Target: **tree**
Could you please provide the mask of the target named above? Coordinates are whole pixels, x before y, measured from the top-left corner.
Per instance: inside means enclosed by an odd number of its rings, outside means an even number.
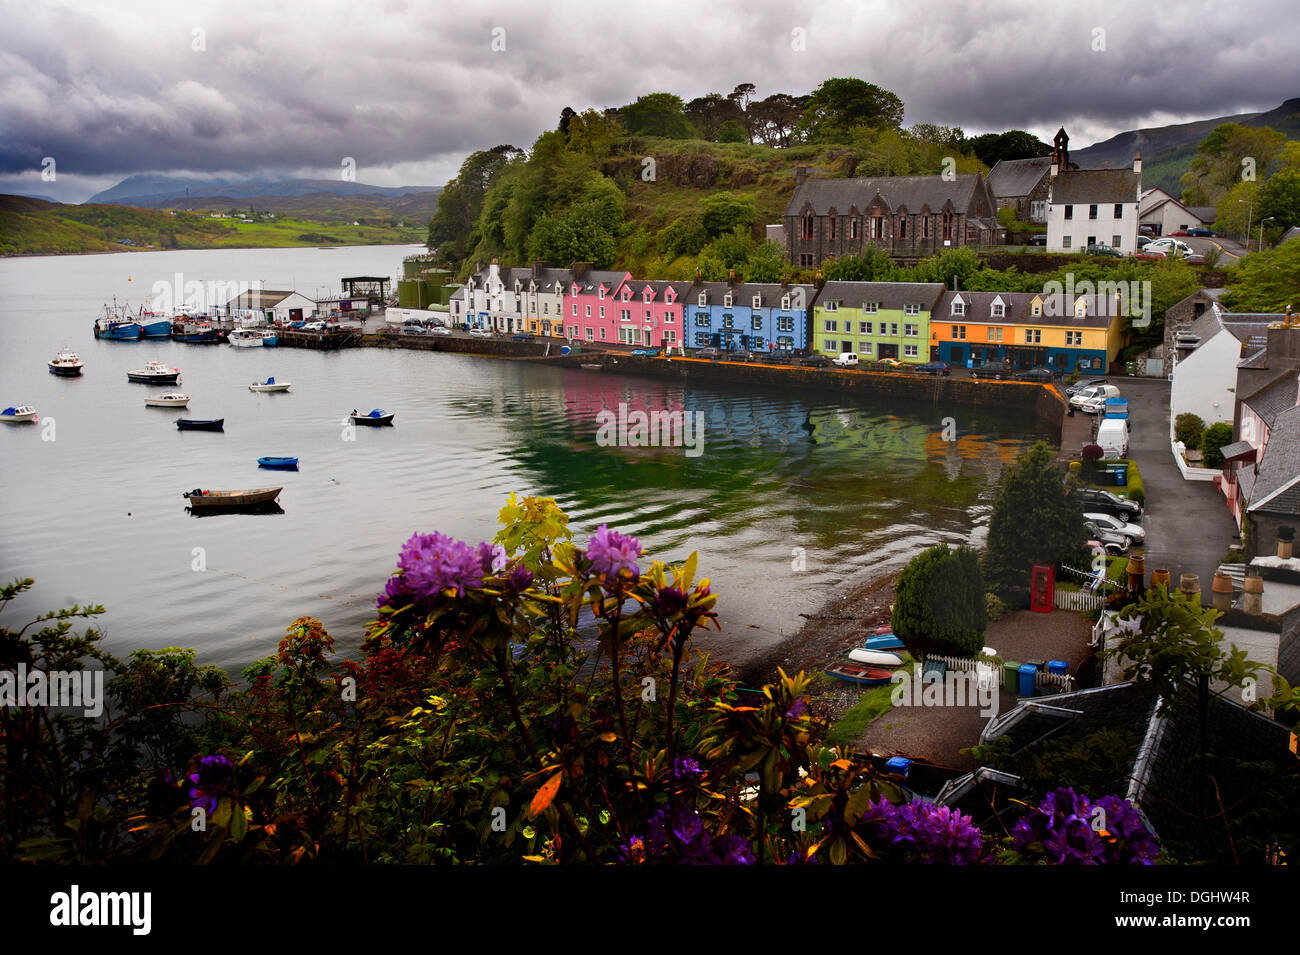
[[[1258,221],[1259,197],[1262,183],[1257,180],[1238,181],[1222,195],[1216,204],[1215,231],[1231,235],[1245,235],[1248,226]]]
[[[898,267],[888,253],[879,247],[867,246],[860,254],[847,256],[825,263],[822,268],[825,278],[829,281],[893,281],[898,273]]]
[[[474,152],[463,162],[456,178],[450,181],[439,196],[437,208],[429,223],[428,244],[429,249],[438,249],[441,260],[453,263],[461,261],[469,250],[469,237],[478,223],[488,189],[508,165],[523,155],[522,151],[513,146],[502,144],[491,149]]]
[[[571,117],[567,126],[567,141],[570,149],[585,156],[593,167],[598,167],[601,161],[609,155],[611,144],[625,132],[620,124],[607,118],[604,114],[593,109],[589,109]]]
[[[799,128],[806,133],[808,139],[820,142],[850,142],[854,128],[863,125],[887,128],[900,127],[904,113],[903,103],[894,93],[857,78],[832,78],[823,82],[809,97]]]
[[[1189,450],[1196,450],[1200,448],[1205,428],[1205,422],[1197,415],[1190,412],[1178,414],[1175,420],[1175,440],[1182,443]]]
[[[1276,248],[1246,256],[1229,273],[1228,290],[1223,297],[1223,304],[1234,311],[1263,313],[1284,311],[1287,306],[1298,303],[1300,284],[1300,241],[1293,240],[1280,244]]]
[[[784,252],[780,244],[774,241],[765,241],[757,246],[749,256],[744,266],[743,277],[746,282],[759,283],[773,283],[781,281],[786,271],[786,265]]]
[[[899,577],[891,621],[895,633],[911,647],[922,649],[938,649],[960,656],[972,656],[982,648],[987,617],[983,576],[976,552],[965,545],[952,552],[945,543],[926,550],[912,559]]]
[[[760,101],[751,101],[746,112],[753,136],[766,145],[774,147],[786,147],[798,139],[797,131],[808,97],[781,93],[776,93]]]
[[[620,119],[629,133],[676,139],[686,139],[690,137],[690,130],[684,111],[684,104],[680,97],[669,93],[652,93],[640,97],[633,103],[619,110]]]
[[[1087,538],[1079,502],[1068,496],[1063,472],[1053,465],[1053,454],[1046,444],[1040,440],[1004,473],[990,519],[987,543],[988,551],[986,569],[990,582],[999,589],[1027,587],[1032,563],[1057,563],[1076,553],[1085,545]]]
[[[1270,216],[1274,220],[1268,231],[1279,232],[1296,225],[1300,225],[1300,172],[1279,172],[1271,177],[1260,190],[1256,222],[1261,223]]]
[[[738,113],[735,104],[718,93],[711,93],[690,101],[684,108],[684,114],[703,139],[713,141],[720,127],[726,122],[738,118]]]
[[[908,135],[896,129],[865,127],[858,127],[852,133],[853,152],[857,161],[853,170],[853,176],[900,176],[913,174],[921,172],[920,152]]]
[[[735,120],[728,120],[717,130],[715,141],[719,143],[744,143],[749,142],[749,136],[745,128]]]
[[[754,129],[748,114],[748,109],[756,89],[755,85],[751,83],[742,83],[737,85],[727,99],[733,106],[738,114],[737,121],[742,127],[745,135],[745,142],[752,141]]]
[[[1212,469],[1217,469],[1223,467],[1224,459],[1221,450],[1223,446],[1232,443],[1233,436],[1232,425],[1225,422],[1216,422],[1204,431],[1201,444],[1203,456],[1203,466]]]
[[[729,233],[738,228],[751,229],[756,215],[754,202],[752,198],[726,192],[713,194],[704,198],[700,204],[701,209],[700,220],[708,236],[717,236]]]
[[[1052,154],[1052,147],[1023,130],[1010,130],[1002,133],[989,133],[978,136],[966,142],[980,161],[991,169],[998,162],[1046,156]]]
[[[1225,123],[1218,126],[1201,142],[1187,172],[1182,177],[1183,192],[1182,200],[1185,205],[1218,205],[1223,196],[1235,183],[1253,178],[1261,180],[1268,166],[1281,151],[1286,136],[1267,127],[1253,127],[1232,123]]]

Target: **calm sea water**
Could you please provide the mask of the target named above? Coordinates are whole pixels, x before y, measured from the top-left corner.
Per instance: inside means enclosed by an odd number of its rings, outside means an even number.
[[[332,293],[343,275],[395,275],[410,248],[194,251],[0,260],[0,404],[33,404],[41,424],[0,427],[0,577],[35,577],[36,590],[6,610],[8,625],[71,602],[104,604],[108,648],[122,656],[136,648],[195,647],[201,661],[236,670],[273,651],[287,624],[302,614],[319,617],[345,652],[354,650],[403,541],[413,532],[439,530],[472,542],[490,538],[509,492],[556,497],[582,541],[602,523],[638,535],[650,556],[677,561],[694,549],[720,597],[723,632],[706,640],[715,655],[735,660],[788,636],[850,579],[895,569],[927,545],[981,539],[999,470],[1036,438],[1014,417],[920,404],[744,391],[427,352],[361,349],[338,352],[94,341],[91,322],[112,296],[138,303],[157,281],[262,281],[263,287]],[[622,402],[636,408],[700,412],[705,419],[704,454],[688,458],[680,448],[599,448],[596,415]],[[193,487],[231,489],[283,485],[282,514],[192,517],[180,493]],[[154,358],[181,369],[189,411],[146,408],[142,398],[169,388],[127,383],[126,371]],[[374,407],[396,411],[394,428],[356,430],[348,441],[344,415]],[[87,368],[78,380],[52,377],[44,365],[65,342],[80,354]],[[225,418],[225,433],[178,432],[173,420],[179,416]],[[261,471],[255,463],[262,454],[299,456],[299,473]],[[269,375],[293,383],[287,394],[253,395],[246,385]],[[956,441],[942,441],[943,417],[954,417]]]

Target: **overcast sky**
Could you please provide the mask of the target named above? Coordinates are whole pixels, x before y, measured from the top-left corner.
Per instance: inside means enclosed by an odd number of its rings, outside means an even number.
[[[1300,93],[1300,22],[1293,0],[1132,2],[1084,0],[806,0],[711,0],[513,2],[509,0],[234,0],[164,3],[0,0],[0,190],[79,201],[131,174],[338,177],[344,156],[356,159],[356,180],[381,185],[443,185],[470,151],[502,143],[528,147],[542,130],[556,126],[561,109],[620,106],[647,92],[670,91],[688,99],[751,81],[760,98],[774,92],[806,93],[830,76],[856,76],[896,92],[906,106],[905,126],[923,121],[963,127],[967,134],[1023,127],[1047,140],[1064,124],[1076,149],[1128,129],[1269,109]],[[40,178],[44,158],[54,158],[55,181]]]

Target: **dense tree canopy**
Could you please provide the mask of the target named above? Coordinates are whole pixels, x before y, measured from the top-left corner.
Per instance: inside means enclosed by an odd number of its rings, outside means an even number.
[[[1286,136],[1267,127],[1253,127],[1232,123],[1226,123],[1218,126],[1201,142],[1187,172],[1182,177],[1183,192],[1182,201],[1188,205],[1217,206],[1222,198],[1236,183],[1253,178],[1262,181],[1271,164],[1281,151]]]
[[[849,142],[856,127],[865,125],[875,127],[896,128],[901,125],[904,113],[903,103],[894,93],[862,80],[854,78],[832,78],[823,82],[809,97],[799,126],[808,140],[820,142]]]
[[[1026,131],[1020,130],[1012,130],[1001,133],[988,133],[975,137],[967,142],[966,146],[972,149],[977,158],[990,169],[1000,161],[1010,161],[1051,155],[1052,147]]]
[[[1004,473],[989,523],[987,569],[990,582],[998,588],[1027,587],[1032,564],[1038,562],[1055,564],[1078,553],[1086,541],[1081,508],[1077,502],[1067,497],[1064,472],[1053,465],[1053,454],[1041,440]]]
[[[684,104],[680,97],[670,93],[653,93],[639,97],[635,102],[620,109],[619,114],[620,120],[629,133],[676,139],[690,138],[690,126],[687,121]]]

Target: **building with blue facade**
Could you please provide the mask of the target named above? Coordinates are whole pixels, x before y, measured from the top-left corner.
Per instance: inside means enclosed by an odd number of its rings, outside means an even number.
[[[695,282],[684,301],[685,313],[683,344],[690,348],[715,347],[724,350],[747,349],[757,352],[804,350],[809,344],[809,316],[817,290],[814,285],[788,285],[773,283]]]

